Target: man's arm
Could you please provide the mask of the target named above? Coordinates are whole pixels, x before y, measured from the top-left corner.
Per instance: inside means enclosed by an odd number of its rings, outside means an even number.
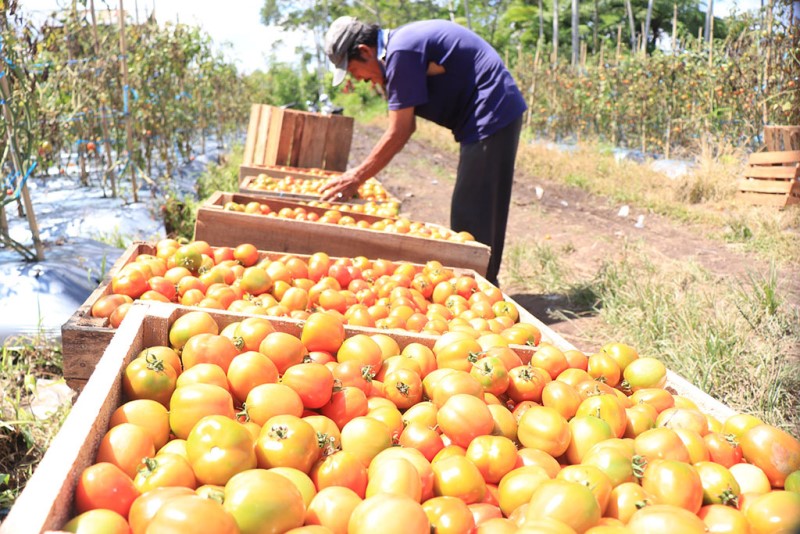
[[[356,194],[359,186],[369,178],[379,173],[405,145],[415,130],[416,126],[413,106],[399,110],[389,110],[389,126],[371,152],[360,165],[325,184],[322,189],[322,200],[333,200],[350,198]]]

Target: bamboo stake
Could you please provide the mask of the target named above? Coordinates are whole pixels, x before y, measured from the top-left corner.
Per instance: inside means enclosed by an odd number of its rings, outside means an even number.
[[[116,180],[113,163],[109,129],[107,120],[107,106],[101,105],[101,126],[104,138],[103,142],[107,160],[107,167],[103,179],[103,186],[105,186],[107,176],[110,180],[112,193],[112,198],[116,198]],[[101,54],[95,14],[94,0],[90,0],[90,12],[91,16],[94,45],[94,54],[98,57],[100,64],[100,68],[104,67],[104,62],[101,58]]]
[[[129,159],[128,166],[130,172],[133,200],[134,203],[138,202],[138,191],[135,170],[135,166],[133,162],[133,142],[132,119],[129,109],[125,108],[124,112],[126,135],[126,147]],[[128,75],[125,19],[123,5],[123,0],[119,0],[119,6],[118,10],[119,16],[121,61],[121,70],[124,96],[124,98],[127,102],[128,88]]]
[[[6,75],[0,78],[0,87],[5,102],[2,107],[5,121],[7,126],[7,140],[9,147],[13,165],[20,174],[21,179],[25,172],[21,164],[16,146],[16,140],[14,134],[14,118],[12,115],[7,102],[10,98],[10,90]],[[37,261],[44,261],[44,247],[40,237],[39,230],[29,192],[26,183],[21,186],[21,196],[25,208],[26,216],[31,232],[35,250],[35,257]],[[8,235],[7,230],[4,236]]]
[[[621,46],[622,24],[618,25],[617,38],[616,56],[615,61],[615,65],[619,65],[620,62]]]
[[[766,94],[768,94],[770,67],[771,69],[772,42],[774,0],[769,0],[768,4],[767,23],[767,33],[764,68],[762,87],[765,88],[765,95],[762,95],[762,124],[767,125],[769,118]]]
[[[677,53],[677,15],[678,11],[677,4],[673,4],[674,12],[673,10],[672,33],[672,46],[673,54]]]
[[[526,121],[526,128],[529,128],[532,118],[534,97],[536,88],[536,84],[538,76],[538,69],[540,58],[541,45],[543,41],[541,38],[537,43],[537,46],[534,59],[533,74],[531,85],[529,92],[528,111]]]
[[[709,25],[710,26],[709,30],[708,41],[709,45],[709,49],[708,66],[711,67],[713,63],[713,40],[714,22],[714,18],[712,13]]]

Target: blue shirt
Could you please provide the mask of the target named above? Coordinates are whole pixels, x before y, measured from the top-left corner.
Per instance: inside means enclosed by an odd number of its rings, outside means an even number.
[[[475,33],[457,24],[442,20],[430,20],[410,23],[391,31],[388,37],[385,60],[386,88],[389,110],[396,110],[414,107],[416,115],[448,128],[453,132],[456,141],[467,144],[487,138],[519,117],[526,109],[526,104],[512,77],[495,50]],[[446,70],[443,74],[427,76],[427,69],[430,62],[440,65]]]

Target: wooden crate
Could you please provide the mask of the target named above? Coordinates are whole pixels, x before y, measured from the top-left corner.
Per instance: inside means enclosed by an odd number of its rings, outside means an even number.
[[[268,218],[263,216],[223,210],[220,206],[202,205],[197,212],[194,239],[206,241],[213,246],[235,246],[241,243],[253,243],[258,249],[298,254],[312,254],[316,252],[324,252],[332,256],[380,258],[418,263],[436,260],[447,266],[471,269],[482,275],[486,273],[490,255],[490,247],[477,242],[461,243],[385,232],[376,230],[278,218]]]
[[[128,263],[134,261],[137,256],[145,254],[155,254],[155,246],[148,243],[138,242],[132,244],[120,257],[98,287],[61,327],[62,337],[63,372],[66,382],[72,389],[81,392],[94,370],[101,356],[117,331],[108,325],[108,319],[91,317],[91,309],[98,299],[111,292],[110,280],[112,276]],[[520,313],[520,320],[540,326],[544,326],[541,322],[522,308],[518,303],[514,302]],[[454,268],[457,273],[470,275],[488,284],[486,280],[473,270],[444,264]],[[285,253],[263,250],[259,253],[261,258],[279,259]],[[308,254],[296,254],[307,260]],[[236,245],[246,242],[237,239]],[[507,295],[506,300],[513,302]]]
[[[121,376],[125,366],[145,347],[159,345],[168,345],[168,328],[178,317],[195,309],[159,303],[153,303],[146,306],[138,304],[132,308],[127,317],[108,345],[93,374],[24,490],[15,503],[8,516],[0,526],[0,534],[36,534],[61,528],[74,513],[72,505],[77,480],[83,470],[93,463],[99,443],[107,429],[111,413],[121,402]],[[728,407],[709,396],[675,373],[668,372],[667,389],[690,399],[704,412],[723,421],[735,413]],[[430,347],[437,340],[434,336],[385,330],[380,330],[396,339],[401,348],[412,342],[423,343]],[[542,323],[537,321],[543,337],[563,350],[575,349],[572,345]],[[276,330],[297,335],[301,332],[302,322],[290,319],[271,319]],[[242,320],[246,315],[228,312],[208,311],[221,326]],[[370,334],[377,330],[347,326],[346,337],[361,333]],[[534,351],[532,347],[512,346],[518,353]]]
[[[800,150],[800,126],[769,126],[764,126],[764,140],[767,151],[796,151]]]
[[[281,179],[287,176],[304,180],[326,180],[332,177],[341,175],[341,173],[317,169],[294,169],[276,166],[268,166],[258,167],[241,165],[239,172],[239,189],[241,193],[254,194],[272,197],[303,201],[318,201],[320,197],[316,194],[307,194],[273,191],[269,191],[258,188],[253,185],[260,173],[271,177]],[[376,203],[390,206],[396,212],[400,209],[401,202],[384,188],[376,178],[370,178],[381,186],[386,194],[386,201]],[[368,199],[348,199],[347,203],[354,204],[364,204]]]
[[[742,179],[738,183],[737,200],[744,203],[771,206],[781,208],[790,205],[800,203],[800,150],[793,151],[759,152],[751,155]]]
[[[346,170],[352,139],[354,121],[352,117],[312,113],[260,104],[252,104],[244,152],[243,165],[287,165],[293,167],[312,167],[340,171]]]

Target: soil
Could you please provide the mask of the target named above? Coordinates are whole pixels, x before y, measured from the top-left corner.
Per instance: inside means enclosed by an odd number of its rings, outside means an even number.
[[[546,241],[554,251],[565,251],[573,275],[588,279],[626,242],[635,241],[654,262],[661,258],[672,261],[692,262],[721,277],[746,279],[749,273],[768,274],[769,264],[737,249],[733,245],[704,237],[704,229],[652,214],[630,205],[627,217],[620,216],[620,205],[605,198],[590,194],[581,189],[547,181],[518,169],[516,173],[506,237],[506,252],[512,245]],[[456,151],[439,150],[416,135],[380,174],[379,179],[389,191],[402,201],[401,214],[413,219],[449,226],[449,209],[458,157]],[[562,315],[549,313],[555,309],[570,311],[570,304],[564,295],[542,295],[523,287],[516,287],[509,281],[505,263],[501,268],[499,279],[504,292],[572,344],[584,350],[594,350],[598,344],[591,336],[592,326],[598,319],[590,314],[564,320]],[[360,161],[368,154],[383,132],[380,125],[356,123],[350,157],[351,166]],[[778,275],[789,304],[800,305],[800,269],[797,265],[782,267]],[[643,224],[636,224],[643,215]]]

